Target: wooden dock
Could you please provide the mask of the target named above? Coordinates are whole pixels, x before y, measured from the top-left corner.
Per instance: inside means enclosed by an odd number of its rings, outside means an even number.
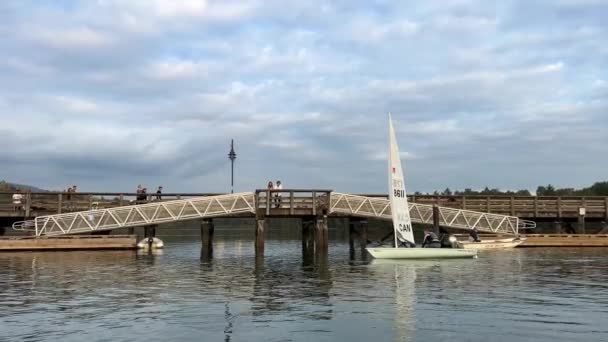
[[[67,250],[105,250],[110,249],[114,250],[121,249],[137,249],[137,235],[72,235],[70,236],[46,237],[21,236],[5,237],[0,237],[0,251],[14,251]]]
[[[527,239],[521,244],[516,248],[547,247],[608,247],[608,234],[522,234],[518,237]],[[479,234],[480,239],[482,240],[502,239],[514,237],[513,235],[499,234]],[[466,240],[469,236],[465,234],[459,234],[455,236],[460,240]]]

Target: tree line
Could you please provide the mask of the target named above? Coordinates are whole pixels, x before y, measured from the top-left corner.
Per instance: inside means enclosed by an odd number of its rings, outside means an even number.
[[[608,196],[608,181],[604,182],[597,182],[590,186],[581,189],[569,188],[557,188],[551,184],[538,186],[536,190],[536,196]],[[531,192],[527,189],[519,190],[511,190],[503,191],[497,188],[492,188],[486,187],[482,190],[475,190],[468,188],[452,191],[449,187],[442,191],[435,191],[432,193],[423,193],[418,191],[413,194],[415,195],[455,196],[493,196],[497,195],[514,196],[532,196]]]

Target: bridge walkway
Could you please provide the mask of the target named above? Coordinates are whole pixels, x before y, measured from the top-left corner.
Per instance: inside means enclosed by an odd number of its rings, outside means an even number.
[[[328,215],[333,216],[356,216],[388,220],[392,220],[388,198],[384,198],[360,196],[333,192],[329,190],[291,190],[271,191],[259,190],[255,192],[248,192],[165,201],[159,201],[150,203],[39,216],[32,220],[16,222],[12,227],[17,230],[33,230],[36,236],[52,236],[85,233],[199,219],[245,215],[259,217],[275,216],[286,217],[298,217]],[[477,228],[480,232],[517,234],[520,229],[536,227],[534,222],[521,220],[513,216],[500,215],[443,207],[439,207],[440,225],[446,227],[465,229]],[[410,203],[410,215],[414,223],[433,224],[433,205]],[[280,202],[276,197],[280,194]]]

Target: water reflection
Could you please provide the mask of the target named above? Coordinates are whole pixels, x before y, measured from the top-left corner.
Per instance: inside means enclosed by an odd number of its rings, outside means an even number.
[[[291,238],[267,239],[264,257],[255,254],[252,238],[244,240],[240,234],[223,234],[218,228],[212,250],[201,248],[200,240],[162,238],[167,244],[162,253],[143,253],[128,251],[31,253],[0,253],[0,340],[97,340],[101,336],[115,340],[138,340],[144,336],[153,340],[316,340],[375,340],[440,341],[446,340],[495,341],[531,340],[539,341],[606,340],[608,323],[608,262],[602,249],[517,250],[483,253],[477,260],[407,261],[365,260],[358,243],[354,243],[354,256],[348,237],[331,241],[328,249],[315,248],[314,240],[303,239],[297,230]]]

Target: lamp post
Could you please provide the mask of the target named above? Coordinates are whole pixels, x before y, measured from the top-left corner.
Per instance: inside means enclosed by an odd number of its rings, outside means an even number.
[[[231,143],[231,148],[229,153],[228,156],[231,162],[231,193],[233,193],[234,179],[234,162],[236,158],[236,154],[234,150],[234,141],[232,138]]]

